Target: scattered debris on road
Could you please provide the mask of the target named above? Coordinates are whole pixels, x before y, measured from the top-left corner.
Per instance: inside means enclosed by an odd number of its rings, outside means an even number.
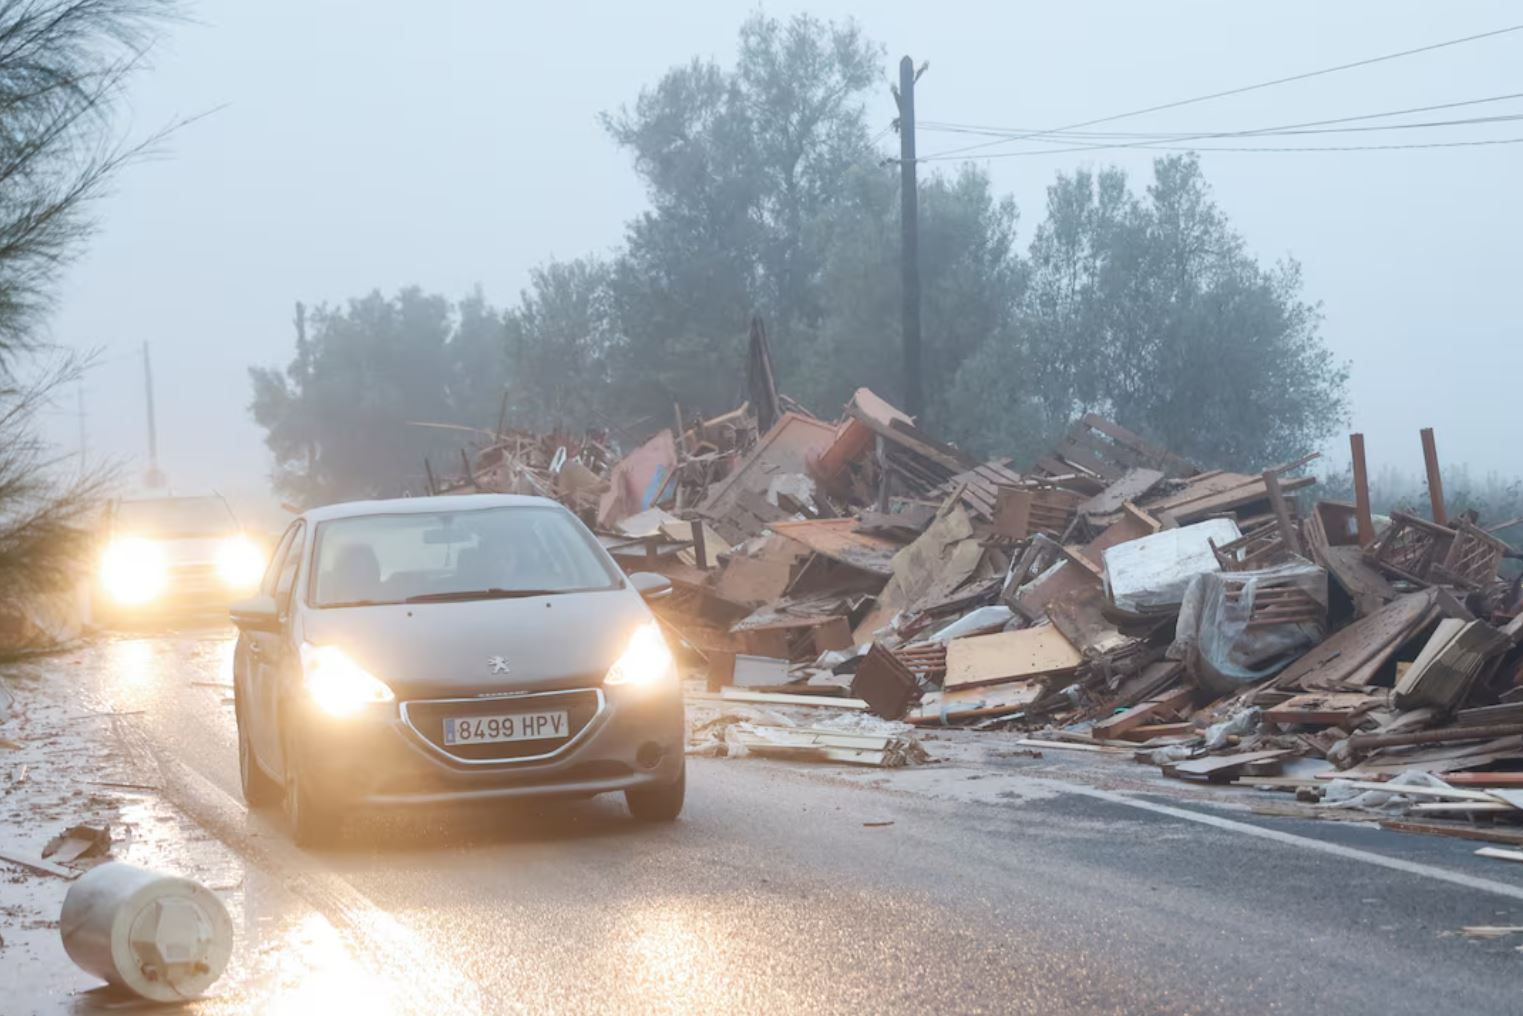
[[[42,850],[42,856],[56,864],[72,864],[77,861],[106,857],[110,852],[112,840],[109,825],[93,826],[82,824],[70,827],[50,841]]]

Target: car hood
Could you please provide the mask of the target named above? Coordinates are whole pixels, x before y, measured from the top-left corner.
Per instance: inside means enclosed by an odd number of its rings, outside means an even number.
[[[229,537],[189,537],[161,538],[156,540],[162,551],[164,559],[171,567],[189,565],[203,565],[215,563],[222,548]]]
[[[441,603],[304,610],[302,637],[313,644],[337,646],[392,688],[399,699],[461,696],[599,685],[626,645],[631,631],[652,616],[636,591],[628,588],[537,597]]]

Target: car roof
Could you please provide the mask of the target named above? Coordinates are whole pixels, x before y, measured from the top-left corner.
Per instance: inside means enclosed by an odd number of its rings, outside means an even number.
[[[523,495],[478,493],[469,494],[369,500],[338,503],[308,510],[301,516],[311,522],[322,522],[339,519],[373,515],[417,514],[474,510],[502,507],[548,507],[564,510],[558,502],[544,497]]]

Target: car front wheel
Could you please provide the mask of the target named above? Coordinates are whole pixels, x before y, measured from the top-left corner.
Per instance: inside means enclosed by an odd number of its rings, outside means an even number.
[[[332,804],[321,799],[303,777],[300,757],[293,755],[291,743],[287,741],[284,755],[285,769],[284,809],[292,838],[296,845],[303,848],[320,847],[330,842],[336,834],[340,823],[339,815]]]
[[[685,797],[685,762],[676,780],[663,786],[625,791],[627,806],[633,817],[641,821],[654,822],[667,822],[675,820],[683,809]]]
[[[241,791],[246,803],[252,808],[261,808],[275,803],[280,797],[280,788],[259,765],[253,754],[249,736],[240,705],[235,705],[239,770]]]

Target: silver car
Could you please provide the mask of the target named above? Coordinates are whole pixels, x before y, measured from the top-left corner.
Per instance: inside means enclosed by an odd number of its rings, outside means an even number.
[[[240,631],[233,664],[241,785],[251,807],[283,801],[294,839],[304,845],[319,842],[352,809],[545,795],[587,796],[621,790],[637,819],[672,820],[682,811],[685,787],[683,706],[675,662],[643,599],[665,594],[670,583],[654,573],[626,576],[583,524],[553,500],[509,495],[465,495],[341,504],[308,511],[289,526],[274,553],[256,596],[234,605],[231,614]]]

